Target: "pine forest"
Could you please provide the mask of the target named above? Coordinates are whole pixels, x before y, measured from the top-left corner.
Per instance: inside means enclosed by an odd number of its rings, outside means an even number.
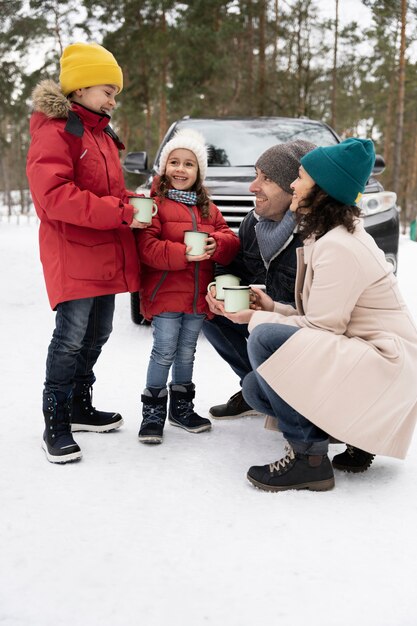
[[[417,0],[361,0],[369,9],[371,20],[366,24],[356,22],[348,0],[331,0],[332,12],[325,19],[319,9],[320,0],[150,0],[1,0],[0,5],[0,190],[7,196],[13,190],[20,190],[22,207],[28,206],[25,164],[29,138],[28,122],[31,110],[31,90],[42,78],[58,80],[60,55],[65,46],[76,41],[100,43],[110,50],[123,68],[124,85],[112,123],[128,151],[145,150],[153,157],[161,139],[172,122],[182,117],[264,116],[305,117],[326,122],[343,138],[355,135],[372,138],[387,165],[381,179],[385,189],[397,192],[404,227],[417,215]],[[341,17],[352,14],[348,22]]]

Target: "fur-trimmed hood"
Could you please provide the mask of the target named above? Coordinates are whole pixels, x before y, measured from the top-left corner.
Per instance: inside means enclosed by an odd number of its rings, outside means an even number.
[[[67,119],[71,108],[71,103],[63,94],[59,85],[52,80],[47,79],[40,82],[34,89],[32,93],[32,98],[34,111],[43,113],[50,118],[58,118]]]

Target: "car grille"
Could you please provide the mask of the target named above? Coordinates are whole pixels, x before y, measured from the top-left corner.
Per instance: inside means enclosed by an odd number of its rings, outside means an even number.
[[[234,196],[212,195],[211,199],[221,212],[230,228],[235,232],[237,232],[240,224],[248,212],[254,208],[254,196],[250,195],[240,196]]]

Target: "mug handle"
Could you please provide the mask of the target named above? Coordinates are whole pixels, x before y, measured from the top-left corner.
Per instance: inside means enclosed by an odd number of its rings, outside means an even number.
[[[207,287],[207,292],[210,292],[210,289],[211,287],[216,285],[216,281],[212,281],[214,282],[209,283]]]
[[[152,217],[156,215],[158,212],[158,207],[155,201],[153,201],[152,210]]]

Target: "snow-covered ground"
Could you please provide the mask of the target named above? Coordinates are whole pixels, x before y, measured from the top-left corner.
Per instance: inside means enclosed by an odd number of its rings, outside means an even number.
[[[99,407],[121,411],[126,421],[121,431],[104,435],[78,433],[76,438],[85,455],[80,463],[58,466],[48,463],[40,446],[43,421],[40,406],[45,357],[54,321],[46,296],[37,246],[37,224],[23,219],[20,224],[0,222],[1,305],[0,310],[2,443],[0,457],[0,624],[6,626],[205,626],[249,626],[273,624],[301,626],[415,626],[417,622],[416,586],[417,574],[417,500],[416,495],[417,437],[405,462],[379,457],[368,472],[357,476],[337,473],[335,490],[326,493],[292,492],[272,494],[255,490],[245,478],[248,466],[278,460],[284,448],[280,434],[264,430],[262,417],[214,423],[212,432],[195,435],[167,426],[163,445],[150,447],[138,443],[139,405],[151,343],[151,328],[134,326],[130,320],[129,295],[118,295],[114,331],[97,365],[94,403]],[[195,378],[197,390],[196,407],[204,416],[211,405],[223,402],[238,389],[237,379],[203,337],[198,345]],[[404,296],[417,318],[417,244],[403,237],[400,250],[399,279]],[[331,455],[343,447],[332,446]]]

